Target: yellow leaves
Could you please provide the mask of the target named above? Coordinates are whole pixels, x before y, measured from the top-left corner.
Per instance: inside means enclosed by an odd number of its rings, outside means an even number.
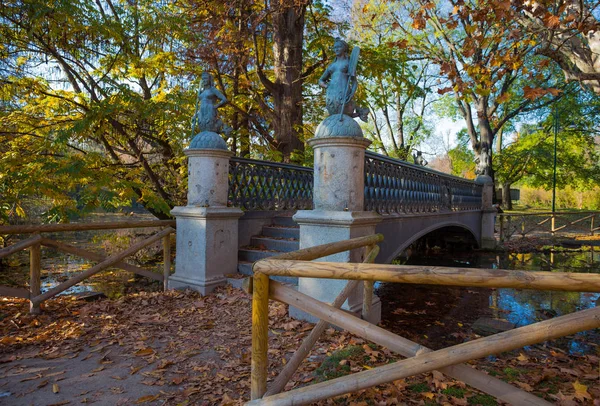
[[[588,400],[592,400],[592,396],[588,393],[587,389],[588,389],[586,385],[581,384],[579,381],[575,381],[572,385],[575,390],[575,397],[579,400],[583,401]]]
[[[59,394],[60,390],[59,385],[55,383],[55,384],[52,385],[52,389],[53,393],[57,394],[58,392]]]
[[[529,359],[525,354],[521,353],[520,354],[517,358],[519,361],[524,362],[528,361]]]

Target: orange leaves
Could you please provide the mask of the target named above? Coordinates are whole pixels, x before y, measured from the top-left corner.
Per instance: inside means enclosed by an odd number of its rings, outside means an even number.
[[[550,13],[548,13],[544,16],[543,21],[544,23],[547,27],[552,29],[557,28],[560,26],[560,18],[557,16]]]
[[[154,354],[155,352],[152,348],[148,347],[147,348],[141,349],[135,352],[135,355],[138,356],[148,356]]]
[[[426,21],[423,15],[419,13],[414,16],[413,17],[413,22],[411,25],[413,29],[418,30],[423,30],[426,26]]]
[[[446,87],[442,88],[438,88],[437,93],[441,95],[443,95],[452,91],[454,89],[451,87]]]
[[[135,404],[137,404],[137,405],[155,401],[156,400],[159,398],[159,395],[147,395],[141,397],[136,400]]]
[[[496,100],[499,104],[507,103],[511,98],[509,94],[507,93],[503,93],[503,94],[499,96]]]
[[[560,94],[561,90],[553,88],[533,88],[529,86],[523,87],[524,97],[529,100],[534,100],[543,97],[548,94],[551,94],[552,96],[556,96]]]

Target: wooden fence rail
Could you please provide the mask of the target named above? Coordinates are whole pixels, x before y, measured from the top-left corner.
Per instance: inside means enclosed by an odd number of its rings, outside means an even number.
[[[252,345],[251,405],[295,405],[306,404],[437,369],[505,402],[522,405],[549,405],[547,401],[460,363],[485,356],[514,349],[600,326],[600,308],[586,310],[437,351],[433,351],[358,318],[339,309],[339,303],[350,288],[359,286],[360,281],[374,281],[433,284],[460,286],[478,286],[600,292],[600,275],[584,274],[564,274],[499,270],[401,266],[393,265],[339,263],[309,262],[314,256],[303,258],[301,252],[288,253],[278,259],[269,258],[255,263],[253,280],[248,288],[253,292]],[[278,394],[310,349],[327,323],[340,327],[409,358],[399,362],[315,385]],[[293,355],[294,365],[285,368],[267,392],[268,338],[268,299],[277,300],[296,307],[322,320],[300,347],[299,354]],[[347,279],[352,280],[331,306],[269,279],[276,275],[321,278]],[[371,245],[373,241],[363,238],[351,240],[312,248],[312,253],[324,253],[328,255],[345,250],[343,245],[354,247]]]
[[[30,249],[30,272],[29,289],[0,286],[0,296],[26,298],[30,300],[30,312],[36,314],[40,312],[40,303],[58,294],[101,271],[111,267],[115,267],[156,280],[161,281],[165,290],[171,270],[171,241],[170,236],[175,230],[170,226],[175,226],[175,221],[169,220],[159,220],[155,221],[143,221],[109,222],[85,224],[68,224],[25,226],[0,226],[0,233],[9,234],[35,233],[34,235],[18,243],[0,250],[0,259],[24,249]],[[78,231],[157,227],[166,227],[162,231],[156,233],[150,237],[133,245],[121,252],[108,257],[68,244],[42,237],[39,233]],[[41,293],[41,249],[42,245],[59,251],[78,256],[91,261],[98,262],[95,266],[71,278],[46,292]],[[157,273],[123,262],[123,259],[135,253],[141,249],[158,241],[162,241],[164,261],[162,273]]]
[[[498,214],[497,219],[499,226],[499,238],[501,242],[509,240],[514,235],[519,235],[522,237],[535,233],[541,234],[545,233],[554,236],[560,231],[567,232],[589,233],[592,236],[600,227],[595,227],[600,217],[600,212],[538,212],[536,213],[502,213]],[[558,225],[559,221],[564,224]]]

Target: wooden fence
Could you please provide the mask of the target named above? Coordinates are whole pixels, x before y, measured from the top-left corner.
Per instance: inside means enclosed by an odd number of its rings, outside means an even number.
[[[174,232],[175,220],[151,220],[149,221],[108,222],[85,224],[68,224],[5,226],[0,226],[0,234],[33,234],[32,236],[11,246],[0,249],[0,259],[25,249],[29,249],[30,255],[30,276],[29,289],[0,286],[0,296],[25,298],[30,300],[30,313],[40,313],[40,303],[59,294],[76,284],[110,267],[115,267],[141,275],[152,279],[162,281],[166,290],[171,267],[171,250],[170,234]],[[136,228],[146,228],[148,227],[162,227],[162,230],[122,251],[108,257],[61,242],[42,237],[43,233]],[[85,259],[96,262],[97,264],[51,289],[41,294],[41,245],[66,253],[79,256]],[[122,261],[127,257],[134,254],[141,249],[161,240],[163,244],[164,265],[162,274],[149,271]]]
[[[546,401],[511,385],[461,363],[471,360],[591,329],[600,327],[600,307],[585,310],[436,351],[431,350],[407,339],[389,332],[339,309],[350,292],[363,280],[368,291],[373,281],[481,287],[495,287],[600,292],[600,275],[477,269],[388,265],[372,264],[377,252],[375,244],[384,239],[380,234],[305,249],[256,262],[253,267],[254,276],[246,288],[253,293],[252,322],[251,401],[247,405],[301,405],[364,389],[421,373],[437,370],[510,404],[527,405],[550,405]],[[280,393],[328,324],[333,324],[409,358],[380,367],[283,393]],[[280,301],[296,307],[321,319],[271,386],[267,389],[268,343],[268,299]],[[287,276],[351,280],[331,305],[319,301],[275,281],[270,280],[268,276]],[[366,260],[361,264],[348,263],[308,262],[328,255],[367,246]]]
[[[554,236],[559,232],[565,233],[569,232],[573,233],[594,235],[596,231],[600,230],[600,212],[588,212],[551,212],[529,213],[498,213],[496,225],[499,232],[499,238],[501,242],[509,240],[514,235],[519,235],[523,237],[534,234],[549,234]]]

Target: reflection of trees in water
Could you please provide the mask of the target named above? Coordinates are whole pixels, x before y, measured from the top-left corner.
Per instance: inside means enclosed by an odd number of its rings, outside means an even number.
[[[525,253],[511,253],[499,255],[497,267],[504,269],[527,270],[562,272],[600,273],[600,253],[596,247],[590,247],[584,251],[556,251]]]
[[[432,255],[411,257],[408,262],[415,265],[455,266],[494,269],[527,270],[536,271],[594,273],[600,273],[600,249],[592,247],[585,251],[564,251],[524,253],[443,252],[438,255]],[[499,289],[490,291],[488,302],[492,316],[498,318],[504,318],[520,327],[546,319],[575,312],[584,309],[594,307],[600,299],[600,293]],[[587,350],[585,342],[593,342],[598,340],[598,331],[581,332],[573,337],[562,339],[561,347],[573,352],[581,352]],[[466,312],[479,313],[473,307],[468,309],[462,308]]]
[[[596,299],[600,294],[594,294],[582,292],[565,292],[526,290],[503,289],[498,289],[498,308],[511,312],[506,315],[507,320],[519,326],[530,324],[550,317],[563,315],[571,313],[581,309],[593,307]]]

